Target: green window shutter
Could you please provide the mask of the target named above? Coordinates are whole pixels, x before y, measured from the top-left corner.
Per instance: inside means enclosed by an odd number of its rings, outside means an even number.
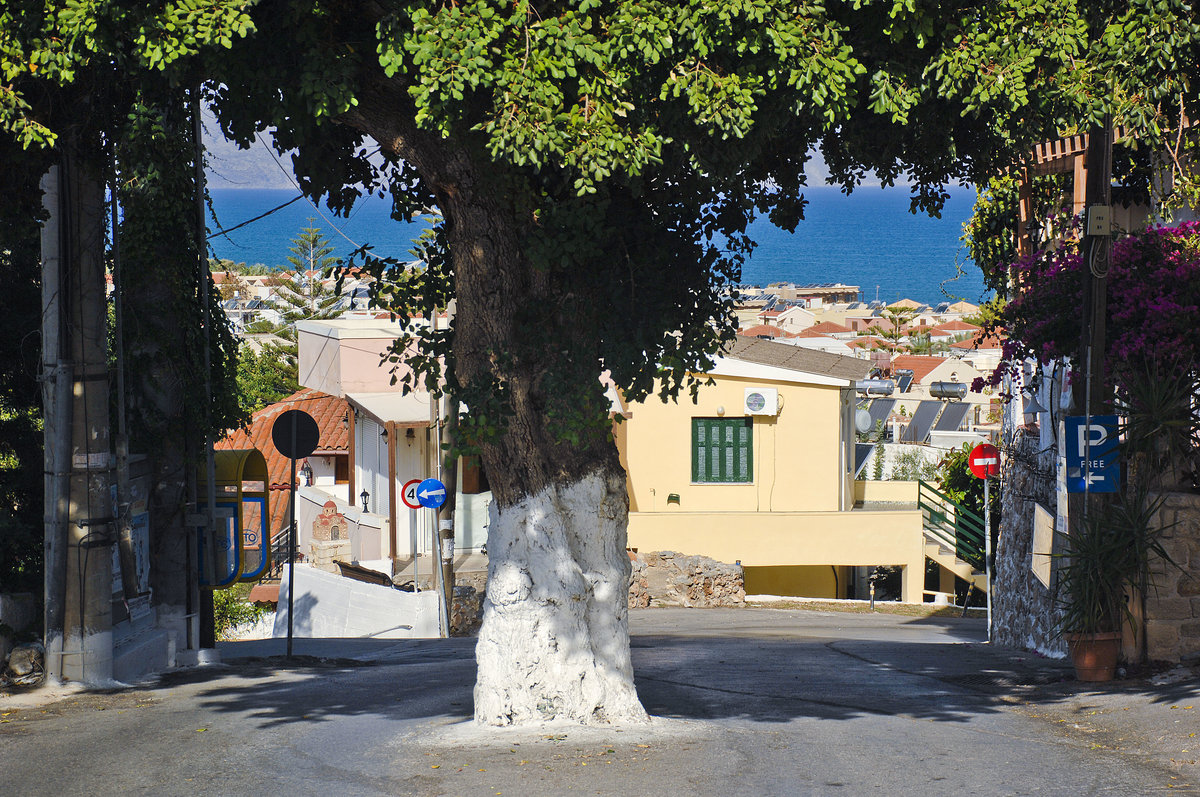
[[[748,483],[753,481],[752,418],[725,419],[721,418],[692,418],[692,481],[696,483]]]

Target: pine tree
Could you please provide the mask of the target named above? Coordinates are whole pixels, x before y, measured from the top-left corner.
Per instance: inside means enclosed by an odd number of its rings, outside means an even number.
[[[298,321],[331,318],[340,314],[340,295],[322,281],[321,274],[339,260],[332,255],[333,249],[325,235],[313,225],[313,219],[309,218],[309,226],[303,229],[292,241],[287,259],[297,269],[293,276],[278,275],[272,284],[275,302],[281,314],[281,320],[271,332],[288,343],[281,347],[294,369],[297,355],[295,325]]]
[[[308,226],[292,239],[288,261],[297,269],[294,275],[280,273],[270,282],[276,307],[282,317],[275,323],[261,321],[249,328],[256,332],[272,334],[279,340],[267,342],[260,351],[252,351],[244,345],[240,353],[237,378],[243,408],[249,413],[282,399],[298,389],[298,345],[295,325],[298,321],[331,318],[340,314],[339,294],[321,281],[321,273],[337,262],[327,238],[310,218]]]
[[[334,251],[327,238],[320,229],[314,226],[314,218],[308,217],[308,225],[293,239],[289,250],[293,253],[286,258],[298,271],[303,272],[323,271],[331,267],[337,262],[337,258],[331,255]]]

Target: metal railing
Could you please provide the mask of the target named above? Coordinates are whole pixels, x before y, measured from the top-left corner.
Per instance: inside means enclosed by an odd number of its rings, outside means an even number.
[[[922,514],[923,527],[927,536],[978,570],[984,567],[985,533],[983,519],[976,513],[956,502],[925,481],[919,481],[918,504]]]
[[[289,528],[286,526],[270,539],[270,565],[262,580],[267,581],[279,581],[282,576],[283,567],[288,563],[288,552]],[[297,549],[295,562],[303,562],[306,557]]]

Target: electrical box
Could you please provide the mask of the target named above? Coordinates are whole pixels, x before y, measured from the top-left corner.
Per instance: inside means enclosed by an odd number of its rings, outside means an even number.
[[[1086,236],[1110,236],[1112,231],[1112,207],[1107,205],[1092,205],[1087,210]]]

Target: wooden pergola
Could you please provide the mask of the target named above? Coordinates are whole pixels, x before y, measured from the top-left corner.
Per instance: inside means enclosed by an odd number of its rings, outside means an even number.
[[[1030,182],[1034,177],[1055,174],[1073,173],[1072,188],[1072,212],[1077,215],[1085,211],[1086,203],[1088,133],[1081,133],[1041,143],[1035,146],[1031,155],[1020,167],[1018,222],[1016,236],[1018,257],[1033,253],[1033,244],[1029,231],[1033,215],[1033,201]],[[1113,132],[1113,143],[1118,144],[1129,139],[1123,127],[1116,127]],[[1193,125],[1190,119],[1183,117],[1182,130],[1189,130]]]

